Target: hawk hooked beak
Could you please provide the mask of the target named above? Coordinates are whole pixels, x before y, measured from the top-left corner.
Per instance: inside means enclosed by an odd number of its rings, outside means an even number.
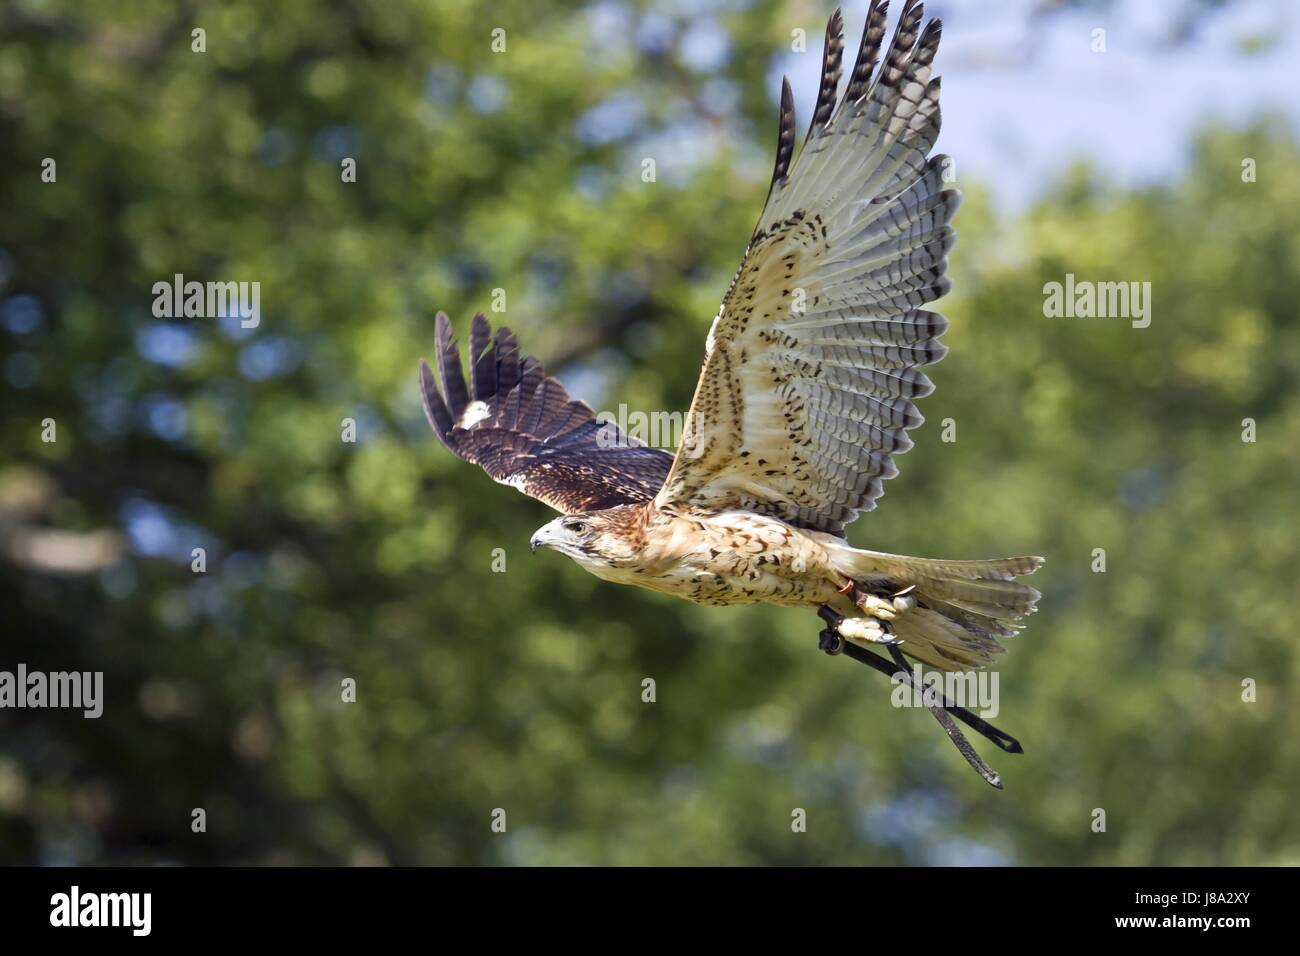
[[[539,528],[533,535],[530,541],[530,549],[535,553],[538,548],[549,548],[573,557],[580,552],[577,537],[564,523],[570,516],[566,516],[554,520]]]
[[[551,524],[547,524],[536,531],[530,540],[530,551],[534,553],[540,547],[549,547],[556,541],[556,531]]]

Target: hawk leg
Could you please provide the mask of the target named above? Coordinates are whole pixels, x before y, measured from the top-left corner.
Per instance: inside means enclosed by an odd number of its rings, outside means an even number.
[[[948,702],[946,697],[941,705],[927,707],[959,751],[976,772],[992,786],[1002,790],[1000,776],[981,759],[952,718],[956,718],[981,734],[1001,749],[1009,753],[1024,753],[1019,741],[964,708]],[[831,655],[844,654],[890,677],[910,686],[914,686],[910,669],[898,646],[890,646],[889,651],[894,659],[890,662],[862,647],[846,641],[839,631],[849,620],[829,606],[823,604],[817,612],[828,626],[819,633],[819,648]]]

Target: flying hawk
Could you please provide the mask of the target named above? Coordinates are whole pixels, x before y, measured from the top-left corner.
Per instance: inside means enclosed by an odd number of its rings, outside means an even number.
[[[942,31],[939,19],[921,28],[923,6],[908,0],[881,66],[887,2],[873,2],[851,76],[841,98],[842,19],[838,10],[827,25],[820,95],[796,163],[794,106],[788,81],[783,83],[775,170],[762,214],[705,342],[703,367],[676,455],[645,446],[571,397],[535,358],[521,354],[514,334],[476,314],[470,327],[467,384],[449,319],[437,315],[436,343],[441,389],[422,360],[420,382],[427,419],[445,448],[563,514],[537,531],[530,544],[559,551],[603,579],[712,605],[763,603],[820,609],[856,645],[882,644],[943,670],[966,670],[990,663],[1041,595],[1016,579],[1041,567],[1042,557],[972,560],[926,559],[853,548],[844,531],[860,512],[872,510],[922,418],[913,402],[934,388],[920,368],[943,358],[946,318],[923,307],[947,293],[946,258],[956,239],[950,224],[961,195],[945,186],[946,156],[928,156],[940,130],[940,80],[930,74]]]

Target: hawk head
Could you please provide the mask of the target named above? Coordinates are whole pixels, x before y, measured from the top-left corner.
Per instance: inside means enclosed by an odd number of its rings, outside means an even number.
[[[640,505],[621,505],[606,510],[565,515],[542,526],[531,538],[530,545],[534,552],[540,547],[549,548],[566,555],[591,570],[624,564],[636,560],[645,539],[642,532],[644,508]]]

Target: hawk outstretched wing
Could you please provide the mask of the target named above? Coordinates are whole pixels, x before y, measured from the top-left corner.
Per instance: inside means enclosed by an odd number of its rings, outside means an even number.
[[[947,350],[937,339],[948,327],[943,315],[920,308],[947,293],[946,257],[955,239],[949,223],[960,201],[959,192],[944,187],[945,156],[926,159],[940,131],[939,79],[930,77],[942,25],[934,19],[921,32],[922,4],[908,0],[881,68],[876,70],[886,26],[887,3],[872,2],[856,63],[842,98],[837,101],[843,45],[841,16],[837,10],[828,25],[818,103],[801,153],[793,167],[794,114],[789,83],[783,86],[776,165],[767,201],[741,265],[708,335],[704,364],[675,463],[655,504],[686,509],[746,509],[780,518],[795,525],[837,534],[882,494],[882,482],[898,473],[892,457],[913,446],[906,432],[923,421],[913,402],[934,388],[919,367],[939,360]]]
[[[614,423],[599,421],[587,403],[571,399],[558,379],[547,376],[541,362],[530,356],[521,356],[515,336],[502,326],[493,334],[488,321],[481,313],[473,318],[469,343],[470,383],[467,387],[450,321],[443,312],[436,319],[437,360],[443,384],[440,392],[428,363],[420,361],[420,382],[426,418],[444,446],[462,459],[480,465],[495,481],[510,485],[564,513],[571,514],[650,500],[660,489],[674,458],[670,454],[647,446],[622,432]]]

